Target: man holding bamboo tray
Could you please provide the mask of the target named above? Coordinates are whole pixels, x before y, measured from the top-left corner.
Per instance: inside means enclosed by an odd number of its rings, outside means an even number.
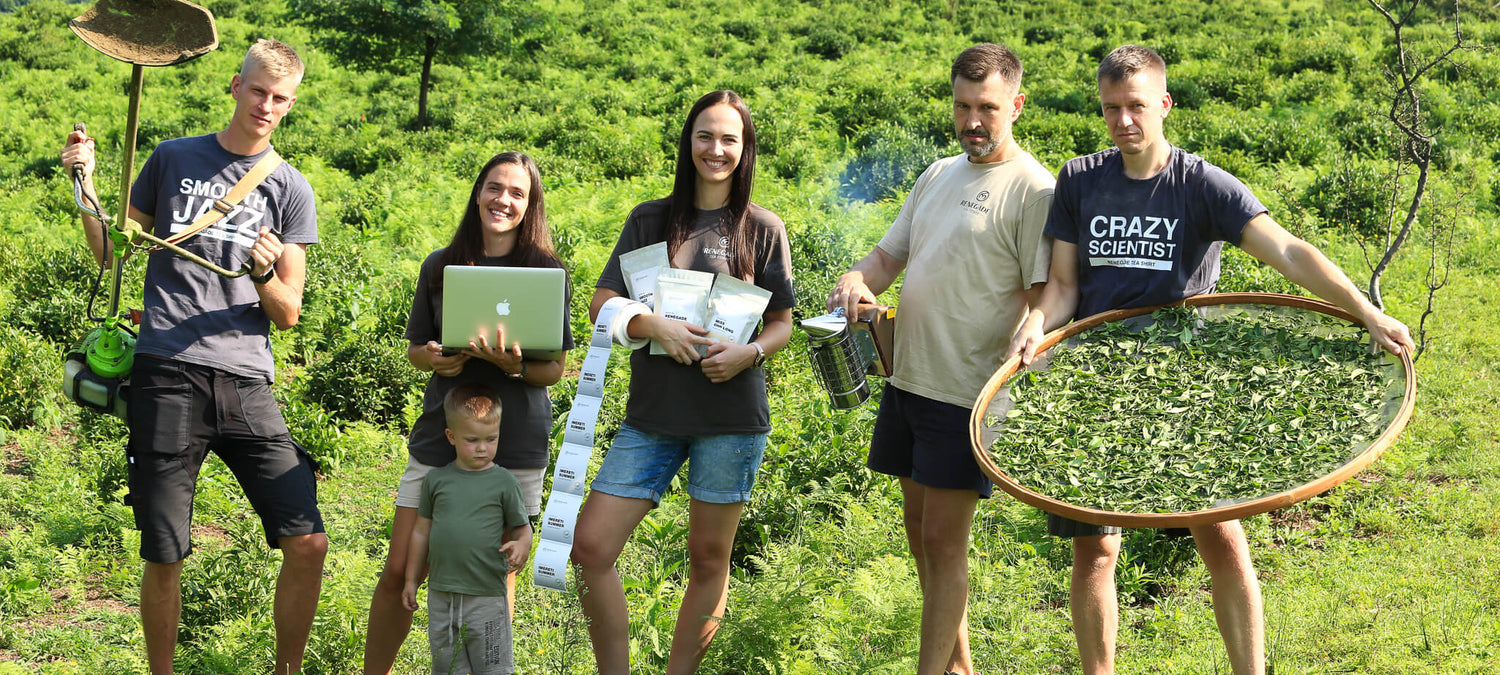
[[[1004,347],[1046,278],[1049,252],[1041,233],[1052,194],[1052,175],[1016,143],[1010,132],[1024,105],[1021,62],[1007,47],[983,43],[964,51],[951,67],[954,121],[965,154],[936,161],[918,178],[893,225],[874,250],[840,278],[827,303],[830,309],[843,307],[852,319],[860,302],[872,302],[905,270],[895,339],[894,370],[884,391],[867,464],[872,470],[897,477],[902,490],[904,526],[924,593],[918,675],[972,674],[966,625],[968,536],[978,499],[989,496],[993,487],[973,459],[967,429],[973,403],[988,377],[1000,364]]]
[[[1172,146],[1163,136],[1163,122],[1174,104],[1166,86],[1165,62],[1155,51],[1128,44],[1110,52],[1097,69],[1097,85],[1104,118],[1115,147],[1069,161],[1059,175],[1045,233],[1054,239],[1049,277],[1039,305],[1034,307],[1011,343],[1009,353],[1030,364],[1045,333],[1080,318],[1109,310],[1166,304],[1212,291],[1218,279],[1220,247],[1228,240],[1294,282],[1352,313],[1368,330],[1375,344],[1395,354],[1414,349],[1407,327],[1374,307],[1333,263],[1316,248],[1284,230],[1242,182],[1199,157]],[[1215,617],[1235,675],[1264,674],[1264,622],[1261,594],[1244,532],[1238,520],[1189,528],[1212,579]],[[1071,611],[1084,674],[1112,674],[1118,611],[1113,576],[1121,541],[1120,528],[1086,524],[1049,514],[1047,527],[1052,535],[1072,539]]]

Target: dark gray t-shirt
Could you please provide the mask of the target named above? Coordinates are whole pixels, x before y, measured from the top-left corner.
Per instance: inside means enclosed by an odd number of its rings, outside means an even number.
[[[683,365],[665,355],[652,356],[645,347],[631,353],[631,380],[625,422],[652,434],[691,435],[767,433],[771,429],[763,368],[748,368],[727,382],[716,384],[706,379],[699,364]],[[753,279],[744,279],[772,292],[767,312],[795,307],[789,245],[784,224],[776,215],[752,203],[746,220],[753,222],[759,234],[753,245]],[[620,268],[621,254],[665,240],[668,200],[656,200],[637,205],[628,218],[613,253],[596,286],[628,296]],[[730,254],[724,241],[724,224],[727,208],[699,212],[693,233],[679,248],[671,262],[673,268],[731,274]]]
[[[1219,256],[1223,240],[1237,245],[1246,224],[1267,209],[1240,180],[1197,156],[1174,147],[1167,167],[1151,178],[1138,180],[1127,177],[1117,147],[1070,160],[1060,171],[1044,234],[1076,245],[1080,296],[1076,316],[1080,318],[1108,310],[1167,304],[1194,295],[1212,292],[1219,277]]]
[[[423,396],[423,411],[413,427],[407,443],[411,456],[419,462],[429,466],[442,466],[454,461],[457,452],[445,436],[446,421],[443,411],[443,400],[449,391],[461,384],[478,383],[490,388],[499,396],[502,407],[499,444],[495,463],[509,469],[527,469],[546,468],[549,460],[549,434],[552,424],[551,404],[546,387],[533,386],[511,378],[497,366],[481,359],[470,358],[457,376],[449,377],[432,373]],[[442,290],[433,288],[433,280],[443,276],[438,260],[445,249],[439,249],[427,257],[421,267],[405,334],[411,345],[441,340]],[[565,304],[563,315],[563,348],[571,350],[574,346]],[[510,255],[480,259],[479,264],[486,266],[512,266]]]
[[[262,308],[253,282],[247,277],[227,279],[165,250],[150,253],[145,277],[144,310],[136,352],[220,369],[242,376],[273,380],[274,370],[269,338],[270,322]],[[227,152],[211,134],[165,141],[158,145],[133,183],[130,202],[134,207],[154,218],[153,234],[164,239],[182,231],[237,183],[265,153],[247,156]],[[236,270],[249,260],[249,252],[263,229],[268,229],[286,244],[312,244],[318,241],[314,195],[305,177],[284,161],[270,176],[225,217],[183,244],[184,248],[228,270]]]

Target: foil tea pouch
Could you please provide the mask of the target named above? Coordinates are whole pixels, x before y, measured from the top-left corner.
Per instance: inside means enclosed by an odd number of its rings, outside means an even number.
[[[655,313],[663,318],[681,321],[700,327],[705,325],[708,300],[715,278],[713,273],[665,268],[658,273],[657,280]],[[653,340],[649,354],[666,355],[666,350]]]
[[[708,318],[704,328],[708,331],[707,336],[721,342],[743,345],[748,343],[768,305],[772,295],[770,291],[729,275],[717,274],[708,300]],[[699,345],[698,350],[701,356],[706,356],[707,346]]]
[[[654,308],[657,285],[657,276],[661,270],[671,268],[668,259],[666,241],[655,244],[624,253],[620,257],[621,274],[631,298]]]

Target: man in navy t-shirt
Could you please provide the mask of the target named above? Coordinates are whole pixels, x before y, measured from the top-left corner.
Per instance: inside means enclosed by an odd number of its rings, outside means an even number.
[[[232,210],[181,246],[229,270],[249,264],[249,274],[227,279],[162,249],[151,253],[146,267],[142,324],[131,374],[127,449],[129,496],[145,562],[140,595],[140,609],[149,670],[154,675],[171,674],[181,609],[180,585],[183,560],[193,551],[190,539],[196,478],[209,450],[231,469],[261,521],[268,544],[284,553],[275,596],[276,673],[299,673],[318,600],[328,542],[317,502],[312,459],[294,442],[270,389],[274,373],[269,334],[271,324],[283,330],[296,324],[300,315],[307,246],[318,240],[313,191],[304,176],[283,162]],[[136,178],[130,193],[129,218],[163,239],[181,232],[227,194],[271,150],[270,136],[293,105],[305,67],[293,48],[271,39],[253,44],[228,89],[236,104],[227,127],[215,133],[160,142]],[[93,196],[94,142],[75,130],[60,155],[64,167],[83,166],[85,192]],[[84,233],[97,260],[104,265],[111,253],[98,219],[83,215]]]
[[[1097,80],[1103,115],[1115,147],[1069,161],[1059,175],[1045,231],[1054,241],[1049,277],[1039,305],[1031,311],[1008,350],[1029,364],[1044,334],[1073,320],[1107,310],[1159,305],[1213,291],[1219,275],[1219,249],[1226,240],[1281,272],[1285,277],[1359,317],[1379,346],[1393,353],[1414,349],[1407,327],[1374,307],[1338,268],[1316,248],[1282,229],[1242,182],[1199,157],[1172,146],[1163,136],[1163,121],[1172,108],[1163,59],[1148,48],[1128,44],[1111,52],[1098,67]],[[1264,624],[1261,595],[1243,529],[1238,520],[1190,528],[1213,583],[1213,606],[1235,675],[1264,673]],[[1113,576],[1121,539],[1119,528],[1095,526],[1049,515],[1049,533],[1072,539],[1074,558],[1071,585],[1071,611],[1084,674],[1112,673],[1118,614]]]

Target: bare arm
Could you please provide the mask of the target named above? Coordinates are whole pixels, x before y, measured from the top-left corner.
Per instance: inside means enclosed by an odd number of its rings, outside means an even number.
[[[1240,244],[1242,250],[1274,268],[1289,280],[1348,311],[1363,323],[1378,346],[1394,354],[1415,349],[1407,327],[1374,307],[1357,289],[1345,274],[1316,247],[1288,232],[1263,212],[1245,226]]]
[[[266,230],[261,230],[259,238],[250,253],[252,266],[250,274],[254,276],[262,275],[274,266],[275,272],[266,284],[254,284],[263,310],[279,330],[286,330],[296,325],[299,320],[306,274],[306,244],[283,245],[277,237]]]
[[[1028,289],[1028,299],[1031,309],[1011,342],[1006,358],[1020,354],[1023,363],[1029,364],[1034,358],[1039,344],[1046,333],[1068,323],[1076,312],[1079,298],[1076,244],[1054,240],[1048,279],[1034,304]]]
[[[705,336],[707,331],[701,327],[648,313],[634,316],[627,326],[627,334],[633,338],[649,338],[656,341],[667,350],[667,355],[686,366],[698,360],[697,345],[712,345],[715,341]],[[612,290],[598,287],[591,300],[589,313],[591,323],[597,321],[599,312],[610,299],[623,296]]]
[[[409,611],[416,611],[419,607],[416,601],[416,592],[427,572],[428,542],[432,523],[431,519],[418,516],[412,530],[408,549],[407,566],[405,572],[405,586],[403,592],[403,603]]]
[[[512,571],[519,569],[525,562],[532,546],[532,531],[529,523],[510,528],[506,531],[505,540],[501,547],[501,551],[505,553]]]
[[[720,342],[711,345],[701,365],[704,373],[711,382],[718,383],[728,381],[753,364],[760,352],[751,344],[741,345]],[[753,342],[763,348],[768,358],[785,346],[791,337],[793,309],[768,311],[763,315],[764,323],[761,332]]]
[[[81,166],[83,174],[83,191],[89,201],[103,209],[103,205],[99,202],[93,178],[96,162],[94,140],[86,137],[84,132],[74,131],[68,135],[65,146],[60,154],[60,161],[70,172],[74,166]],[[86,240],[98,264],[103,265],[107,262],[112,244],[104,235],[100,221],[92,215],[81,213],[81,220]],[[151,231],[155,219],[130,206],[128,217],[137,222],[146,230]]]
[[[896,258],[877,246],[866,256],[840,277],[830,295],[826,306],[830,311],[839,307],[845,307],[846,317],[852,322],[857,316],[856,308],[860,302],[875,303],[878,295],[888,289],[905,267],[906,262]]]

